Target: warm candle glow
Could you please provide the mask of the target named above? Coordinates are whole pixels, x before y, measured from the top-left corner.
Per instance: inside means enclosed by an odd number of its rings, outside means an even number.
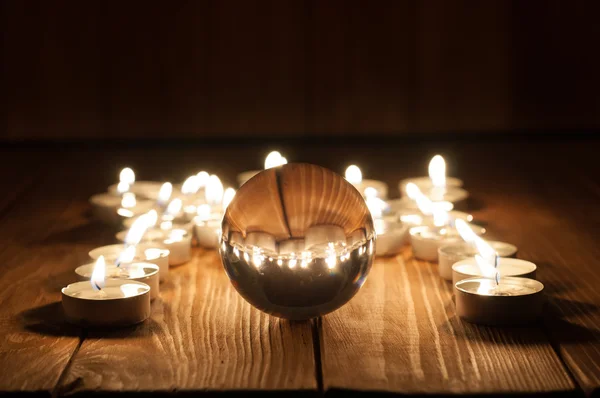
[[[445,187],[446,183],[446,164],[444,158],[440,155],[435,155],[431,160],[429,164],[429,176],[431,180],[434,187]]]
[[[182,200],[178,198],[176,198],[171,201],[167,207],[166,212],[165,212],[168,217],[174,218],[180,213],[182,206]]]
[[[160,206],[164,206],[169,200],[172,194],[172,184],[169,182],[165,182],[160,188],[157,201]]]
[[[264,166],[265,169],[282,166],[282,165],[287,164],[287,159],[281,155],[278,151],[271,151],[273,152],[269,153],[265,159]]]
[[[134,172],[131,168],[127,167],[123,169],[122,169],[119,176],[119,181],[126,184],[131,185],[135,182],[135,174]]]
[[[135,220],[126,235],[124,240],[126,245],[137,245],[141,240],[146,231],[150,227],[150,223],[152,216],[148,212]]]
[[[211,213],[211,209],[210,205],[206,204],[203,204],[197,207],[197,213],[198,217],[201,221],[205,221],[210,219]]]
[[[121,207],[124,208],[131,208],[136,206],[136,198],[135,194],[128,192],[123,195],[121,202]]]
[[[205,189],[205,198],[209,205],[213,206],[221,204],[223,197],[223,185],[218,176],[214,175],[211,175]]]
[[[475,255],[475,259],[480,269],[483,276],[490,278],[495,278],[498,282],[500,275],[497,267],[498,259],[498,254],[485,240],[478,236],[477,236],[468,223],[463,220],[457,219],[455,223],[456,228],[462,239],[469,244],[476,248],[479,253]]]
[[[96,291],[100,291],[105,285],[105,280],[106,266],[104,256],[100,255],[95,263],[91,277],[90,281],[92,288]]]
[[[223,195],[222,206],[223,210],[225,210],[231,202],[236,194],[236,190],[230,187],[225,190]]]
[[[117,188],[117,192],[120,194],[122,194],[130,190],[130,185],[127,183],[122,181],[118,183]]]
[[[189,195],[197,193],[200,187],[200,180],[197,175],[192,175],[186,179],[181,188],[181,192],[185,195]]]
[[[351,165],[346,169],[345,173],[345,177],[347,181],[354,185],[359,184],[362,182],[362,173],[359,167],[355,165]]]
[[[120,254],[116,260],[115,263],[116,266],[119,266],[124,263],[128,263],[132,262],[135,257],[136,252],[136,248],[134,245],[130,245],[125,248]]]
[[[209,180],[210,176],[206,171],[200,171],[196,176],[197,178],[199,189],[201,188],[205,188]]]

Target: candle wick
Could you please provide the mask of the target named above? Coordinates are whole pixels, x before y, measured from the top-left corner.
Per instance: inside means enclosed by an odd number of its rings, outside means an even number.
[[[102,289],[97,282],[98,281],[94,281],[94,284],[98,290],[98,291],[102,291]]]
[[[499,256],[496,254],[494,258],[494,267],[496,271],[495,278],[497,286],[499,283],[500,278],[500,274],[498,270]]]

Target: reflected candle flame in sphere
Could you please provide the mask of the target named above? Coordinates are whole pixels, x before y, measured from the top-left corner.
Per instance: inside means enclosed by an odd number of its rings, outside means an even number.
[[[328,169],[308,164],[287,164],[282,166],[265,170],[258,174],[239,189],[227,207],[222,223],[219,248],[224,267],[236,290],[255,307],[269,314],[290,319],[309,319],[334,311],[352,298],[363,284],[372,264],[375,235],[372,216],[361,194],[346,180]]]

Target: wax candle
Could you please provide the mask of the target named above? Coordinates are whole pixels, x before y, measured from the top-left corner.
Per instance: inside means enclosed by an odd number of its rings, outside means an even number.
[[[92,212],[95,218],[107,224],[116,225],[120,224],[125,218],[131,218],[146,212],[153,208],[154,202],[146,200],[138,200],[133,193],[126,192],[122,197],[115,196],[110,194],[97,194],[92,196],[89,201],[92,206]]]
[[[468,192],[460,187],[462,184],[462,180],[446,177],[446,162],[442,156],[436,155],[431,160],[429,164],[429,182],[427,182],[427,177],[421,177],[402,180],[399,187],[402,194],[410,197],[409,186],[411,184],[417,186],[426,197],[435,202],[440,201],[448,201],[454,203],[460,202],[468,198]]]
[[[264,169],[267,169],[280,166],[287,164],[287,159],[281,155],[279,151],[272,151],[266,156],[264,164]],[[257,174],[263,170],[251,170],[240,173],[237,177],[238,183],[240,187],[247,181],[253,177]]]
[[[438,261],[438,249],[443,245],[455,242],[459,242],[461,238],[456,230],[447,226],[438,227],[424,226],[410,228],[409,232],[413,253],[416,258],[428,261]],[[475,226],[471,226],[474,233],[478,235],[482,235],[486,232],[485,228]]]
[[[67,322],[86,327],[115,327],[132,325],[142,322],[149,317],[151,310],[150,286],[144,283],[130,280],[116,279],[105,279],[105,266],[104,259],[101,255],[97,261],[93,272],[90,281],[73,283],[62,289],[62,305]]]
[[[456,312],[459,317],[469,322],[485,325],[497,326],[529,324],[541,318],[544,304],[543,284],[533,279],[518,277],[503,277],[496,280],[485,278],[472,278],[461,280],[454,285],[454,291],[456,303]]]
[[[494,273],[497,272],[502,276],[511,277],[524,277],[532,279],[536,279],[536,273],[537,267],[534,263],[520,259],[510,258],[498,258],[496,266],[491,274],[483,269],[477,261],[475,257],[471,257],[457,262],[452,265],[452,280],[454,284],[464,279],[476,277],[494,277]]]
[[[150,296],[152,301],[159,296],[159,268],[156,264],[139,262],[123,264],[118,265],[106,265],[105,277],[108,279],[116,279],[131,280],[146,283],[150,288]],[[90,263],[77,267],[75,270],[76,275],[80,281],[90,281],[94,270],[95,263]]]
[[[440,276],[446,280],[451,281],[452,279],[452,267],[456,262],[473,257],[478,253],[477,249],[465,242],[458,242],[449,244],[441,246],[438,250],[438,258],[439,272]],[[487,242],[497,253],[500,257],[513,257],[517,251],[517,247],[508,243],[495,241]]]
[[[126,258],[126,253],[127,247],[122,244],[116,244],[99,247],[92,250],[88,253],[91,259],[96,260],[102,255],[108,264],[135,262],[150,263],[156,265],[159,270],[159,280],[162,282],[166,280],[169,272],[169,259],[170,251],[167,249],[155,243],[146,244],[142,243],[133,246],[133,253],[129,253],[130,257]]]
[[[366,196],[366,190],[370,188],[374,189],[376,193],[376,196],[382,199],[386,199],[388,195],[388,187],[386,183],[382,181],[370,179],[363,179],[362,172],[358,166],[354,165],[350,165],[345,172],[345,176],[346,180],[352,184],[365,198]]]

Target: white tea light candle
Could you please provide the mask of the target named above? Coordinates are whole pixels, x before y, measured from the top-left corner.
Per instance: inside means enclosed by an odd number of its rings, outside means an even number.
[[[503,276],[510,277],[523,277],[532,279],[536,279],[536,273],[537,267],[534,263],[520,259],[510,258],[504,258],[500,257],[497,261],[497,267],[493,270]],[[486,277],[490,278],[495,275],[486,275],[474,257],[459,261],[452,265],[452,280],[454,284],[462,280],[475,277]],[[492,242],[487,242],[494,248]]]
[[[156,243],[142,244],[135,245],[135,252],[131,261],[149,263],[155,264],[159,269],[159,277],[160,281],[164,281],[167,278],[169,270],[169,257],[170,253],[168,249],[161,247]],[[126,249],[124,244],[114,244],[112,245],[103,246],[92,250],[88,253],[93,260],[97,260],[100,256],[104,256],[107,263],[112,264],[116,263]]]
[[[149,317],[151,311],[150,300],[150,287],[145,283],[129,280],[112,279],[106,280],[105,275],[106,269],[104,259],[101,255],[96,262],[90,281],[73,283],[62,289],[62,305],[67,322],[85,327],[111,327],[128,326],[142,322]]]
[[[345,172],[345,179],[349,182],[360,192],[363,197],[366,197],[366,191],[369,187],[375,189],[377,198],[386,199],[388,195],[388,187],[386,183],[382,181],[370,179],[363,179],[362,172],[358,166],[354,165],[350,165]]]
[[[438,257],[439,273],[442,278],[449,281],[452,281],[452,266],[459,261],[475,256],[479,252],[473,246],[465,242],[458,242],[456,243],[448,244],[441,246],[438,250]],[[509,243],[494,241],[487,242],[500,257],[514,257],[517,252],[517,247]]]
[[[472,323],[494,326],[521,325],[534,322],[541,317],[544,305],[543,284],[533,279],[514,277],[501,277],[498,282],[485,278],[470,278],[457,282],[454,286],[454,291],[456,302],[456,314],[461,318]]]
[[[137,263],[121,264],[120,266],[112,265],[106,266],[105,277],[108,279],[112,279],[131,280],[147,284],[150,288],[150,296],[152,301],[159,296],[159,268],[156,264],[136,262]],[[74,270],[77,276],[80,281],[87,281],[91,280],[95,264],[94,263],[90,263],[78,267]]]
[[[413,253],[414,256],[419,259],[429,261],[437,261],[438,251],[439,247],[448,243],[460,241],[460,237],[455,229],[446,226],[440,227],[421,226],[411,228],[409,231]],[[486,232],[485,228],[474,226],[470,226],[476,235],[482,235]]]

